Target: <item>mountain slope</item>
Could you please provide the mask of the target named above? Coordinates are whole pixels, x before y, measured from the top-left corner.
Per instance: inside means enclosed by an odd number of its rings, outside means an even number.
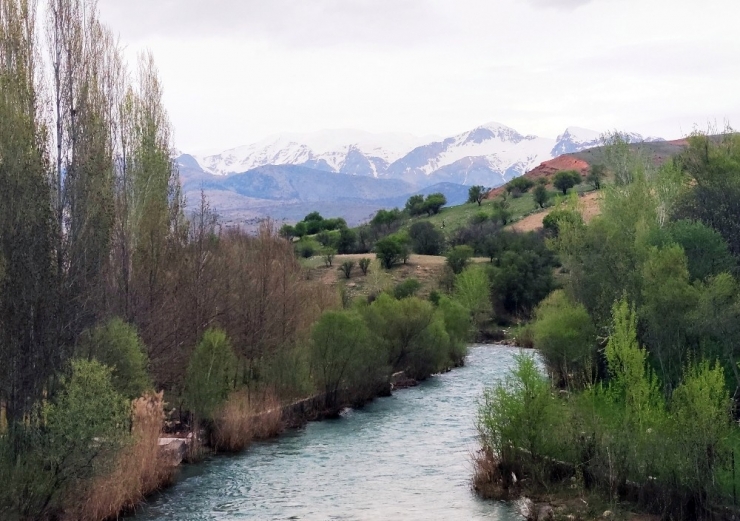
[[[520,134],[515,129],[493,122],[445,139],[420,138],[406,134],[375,134],[351,130],[325,131],[307,134],[285,134],[271,137],[256,143],[209,156],[187,156],[187,163],[195,162],[206,172],[217,175],[229,175],[268,165],[284,165],[301,166],[315,170],[383,179],[398,179],[422,187],[444,182],[469,185],[478,184],[494,187],[522,174],[543,162],[566,153],[574,153],[598,145],[600,141],[599,133],[578,127],[569,127],[555,139]],[[638,134],[629,134],[633,142],[643,140]]]

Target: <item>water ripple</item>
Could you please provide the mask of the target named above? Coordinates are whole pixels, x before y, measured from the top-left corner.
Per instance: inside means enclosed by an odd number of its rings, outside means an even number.
[[[474,422],[476,403],[483,388],[501,378],[512,364],[516,350],[503,347],[473,346],[465,367],[433,378],[416,388],[400,391],[391,397],[378,399],[361,410],[347,411],[339,419],[309,424],[305,429],[288,433],[276,440],[258,444],[238,456],[216,456],[200,464],[185,467],[177,484],[154,498],[132,518],[138,521],[171,520],[185,521],[246,519],[269,520],[376,520],[380,519],[429,520],[487,520],[512,521],[521,519],[509,504],[479,500],[470,490],[471,454],[476,448]]]

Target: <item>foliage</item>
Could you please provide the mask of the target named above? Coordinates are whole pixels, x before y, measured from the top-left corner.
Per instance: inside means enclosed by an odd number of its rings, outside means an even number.
[[[447,204],[447,200],[443,193],[434,193],[428,195],[425,200],[422,207],[425,212],[429,215],[436,215],[440,211],[443,206]]]
[[[358,263],[363,275],[367,275],[371,261],[371,259],[367,258],[361,258]]]
[[[560,171],[555,174],[553,181],[553,186],[562,191],[563,195],[567,195],[567,190],[581,183],[581,175],[577,171],[571,170]]]
[[[376,242],[375,247],[375,252],[377,257],[385,269],[391,269],[394,265],[406,258],[408,254],[408,248],[403,238],[398,235],[391,235]]]
[[[536,305],[550,293],[555,287],[555,282],[552,271],[553,263],[552,257],[540,251],[529,249],[525,249],[520,251],[508,250],[502,253],[495,264],[489,266],[488,270],[492,291],[492,298],[495,311],[501,314],[505,313],[516,315],[529,316]]]
[[[456,366],[460,366],[464,363],[464,359],[467,354],[467,345],[470,339],[471,333],[471,326],[470,311],[462,304],[445,296],[438,296],[437,306],[442,315],[444,322],[446,331],[449,337],[449,354],[452,364]]]
[[[223,331],[216,329],[209,329],[204,334],[202,339],[193,353],[187,371],[184,399],[189,409],[197,418],[205,420],[212,420],[217,409],[227,398],[234,385],[236,370],[236,358],[226,335]]]
[[[737,266],[737,261],[732,257],[727,243],[720,233],[700,222],[695,221],[679,220],[669,224],[666,228],[669,238],[682,248],[687,258],[689,271],[691,280],[703,280],[724,272],[734,272]]]
[[[512,213],[509,207],[509,203],[505,199],[495,200],[492,206],[493,210],[492,216],[493,220],[498,221],[504,226],[509,223],[512,217]]]
[[[424,195],[418,194],[410,197],[407,201],[405,205],[405,210],[411,217],[421,215],[426,212],[424,208]]]
[[[544,208],[547,203],[549,199],[549,193],[545,185],[539,183],[535,188],[533,192],[534,201],[540,208]]]
[[[689,186],[681,196],[675,212],[677,218],[697,220],[716,230],[727,241],[730,251],[736,259],[740,259],[740,221],[737,217],[740,213],[740,136],[728,131],[716,140],[704,135],[695,135],[689,138],[689,146],[677,161],[690,180]]]
[[[480,185],[474,185],[469,188],[469,192],[468,203],[477,203],[479,207],[485,198],[487,194],[487,191],[485,187]]]
[[[296,244],[296,250],[301,257],[307,259],[313,257],[317,249],[315,244],[313,241],[302,239]]]
[[[431,303],[414,297],[397,300],[385,294],[381,294],[365,311],[365,316],[368,327],[384,347],[388,357],[388,364],[396,371],[404,370],[409,377],[421,380],[444,368],[449,361],[449,336],[445,330],[444,320]]]
[[[596,332],[590,317],[582,305],[574,304],[561,289],[549,295],[537,308],[533,329],[534,335],[534,345],[542,354],[555,383],[567,387],[578,387],[592,382],[596,358]]]
[[[399,226],[404,216],[398,208],[395,208],[391,210],[382,209],[378,211],[370,222],[371,226],[382,230],[388,233]]]
[[[423,255],[439,255],[443,249],[445,243],[443,234],[432,224],[426,221],[418,222],[412,224],[409,230],[409,236],[412,248],[415,253]]]
[[[601,164],[593,164],[590,168],[586,180],[587,182],[593,185],[594,189],[597,190],[601,189],[601,187],[603,180],[606,175],[606,169],[605,165]]]
[[[449,266],[456,275],[461,274],[470,261],[474,254],[473,250],[469,245],[454,246],[446,255],[446,260],[447,266]]]
[[[327,406],[332,407],[337,404],[338,392],[343,389],[354,390],[368,389],[364,398],[371,398],[381,379],[384,366],[384,354],[370,339],[370,334],[361,316],[351,311],[330,311],[323,314],[311,331],[311,366],[316,377],[318,386],[326,393]]]
[[[393,292],[394,298],[399,300],[411,297],[415,295],[421,287],[421,283],[414,278],[409,278],[396,285]]]
[[[521,176],[513,179],[506,184],[506,191],[512,195],[516,194],[520,194],[528,192],[531,188],[535,186],[535,182],[528,178],[523,176]]]
[[[543,220],[543,228],[550,236],[557,237],[559,233],[560,225],[564,222],[571,227],[579,227],[584,225],[583,216],[575,209],[564,207],[558,207],[550,212]]]
[[[119,319],[115,318],[103,325],[95,328],[83,337],[79,349],[80,356],[97,360],[111,369],[111,382],[118,393],[130,399],[142,396],[144,392],[152,388],[152,383],[147,371],[147,357],[144,346],[135,328]]]
[[[322,258],[326,266],[327,267],[331,267],[333,263],[334,258],[337,252],[334,248],[325,248],[322,252]]]
[[[484,269],[479,266],[469,266],[456,276],[455,280],[454,299],[468,310],[475,324],[479,326],[490,320],[492,311],[490,292],[490,283],[487,275]]]
[[[351,260],[348,260],[343,262],[339,269],[344,275],[346,279],[350,279],[351,277],[351,273],[355,265],[355,262]]]

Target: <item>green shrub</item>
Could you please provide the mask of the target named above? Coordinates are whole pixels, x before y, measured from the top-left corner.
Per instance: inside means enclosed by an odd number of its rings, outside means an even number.
[[[421,287],[421,283],[417,280],[413,278],[409,278],[400,283],[395,286],[393,294],[395,298],[399,300],[410,297],[414,296]]]
[[[548,368],[559,385],[569,386],[574,385],[579,386],[592,381],[596,354],[596,331],[589,315],[582,305],[573,303],[561,289],[553,293],[540,304],[536,311],[536,320],[533,325],[534,345],[542,354]]]
[[[348,260],[343,262],[339,269],[344,275],[346,279],[350,279],[351,277],[351,273],[355,265],[355,262],[351,260]]]
[[[446,257],[446,263],[456,275],[461,273],[465,268],[473,256],[474,252],[471,246],[463,245],[461,246],[456,246],[450,250]]]
[[[97,327],[83,336],[78,351],[81,356],[96,360],[111,368],[111,380],[116,391],[130,399],[141,396],[145,391],[152,388],[152,383],[147,371],[147,357],[144,346],[134,327],[124,322],[120,318],[115,318],[102,325]]]
[[[490,283],[487,274],[483,268],[479,266],[469,266],[456,276],[455,280],[454,299],[468,310],[473,319],[475,324],[479,326],[490,320],[492,311],[490,295]]]
[[[206,331],[191,357],[186,376],[184,397],[186,406],[198,419],[207,420],[213,419],[218,407],[225,401],[229,393],[234,387],[236,368],[236,358],[226,334],[221,330],[212,328]]]
[[[449,344],[448,353],[450,361],[454,366],[462,366],[467,353],[467,347],[471,334],[471,322],[469,310],[461,304],[445,296],[438,296],[438,308],[442,315],[444,321],[445,329],[449,338]]]
[[[399,262],[406,259],[408,255],[408,248],[403,239],[403,238],[397,235],[391,235],[376,242],[374,249],[378,258],[385,269],[390,269]]]
[[[371,262],[371,259],[367,258],[361,258],[359,261],[359,266],[363,274],[363,275],[367,275]]]
[[[323,314],[311,331],[311,366],[318,386],[326,395],[326,405],[331,408],[337,405],[338,392],[343,389],[349,389],[357,400],[371,399],[382,381],[385,370],[385,357],[379,345],[371,342],[370,334],[361,316],[351,311],[330,311]]]
[[[401,300],[396,300],[385,294],[381,294],[364,312],[366,321],[370,330],[385,349],[388,359],[388,365],[397,371],[404,370],[409,377],[421,380],[445,368],[448,357],[449,336],[445,330],[444,321],[430,302],[411,297]]]

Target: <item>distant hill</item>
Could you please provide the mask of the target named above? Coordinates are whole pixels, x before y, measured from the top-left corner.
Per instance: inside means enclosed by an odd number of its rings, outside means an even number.
[[[252,225],[265,217],[292,222],[298,221],[311,211],[318,211],[328,217],[343,217],[352,226],[370,218],[381,208],[402,207],[410,196],[419,193],[425,195],[436,192],[444,193],[450,205],[460,204],[467,200],[468,187],[452,183],[441,183],[419,190],[413,185],[400,179],[380,179],[369,177],[340,174],[298,166],[286,165],[270,165],[256,168],[243,173],[224,176],[216,176],[203,171],[190,156],[179,156],[178,161],[183,191],[191,205],[200,198],[200,191],[204,191],[212,205],[226,224]]]

